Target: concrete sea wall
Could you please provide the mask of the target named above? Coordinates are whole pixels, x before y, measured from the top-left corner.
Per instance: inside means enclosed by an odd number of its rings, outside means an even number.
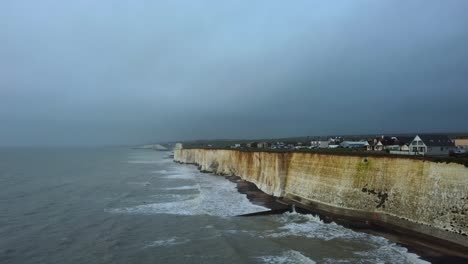
[[[198,165],[202,171],[225,175],[235,175],[255,184],[263,191],[274,196],[292,199],[306,205],[314,205],[325,210],[330,210],[347,215],[376,220],[420,232],[432,236],[448,240],[468,247],[468,169],[462,165],[430,162],[422,160],[394,157],[368,157],[307,153],[252,152],[235,150],[189,149],[175,148],[174,153],[174,161]]]

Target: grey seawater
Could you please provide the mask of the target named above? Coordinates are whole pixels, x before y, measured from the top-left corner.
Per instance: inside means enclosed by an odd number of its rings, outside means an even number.
[[[333,223],[325,224],[318,217],[293,213],[278,215],[243,218],[235,215],[267,210],[251,203],[244,195],[237,192],[235,184],[220,176],[199,173],[194,166],[177,164],[167,157],[169,153],[122,148],[28,149],[0,149],[0,263],[7,263],[417,263],[424,262],[415,255],[383,238],[353,231]]]

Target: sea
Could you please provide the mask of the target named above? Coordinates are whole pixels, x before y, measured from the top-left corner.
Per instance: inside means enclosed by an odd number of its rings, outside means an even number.
[[[0,263],[202,263],[427,263],[406,249],[382,237],[354,231],[334,223],[325,223],[317,216],[289,212],[285,214],[242,217],[238,215],[264,211],[269,209],[250,201],[236,189],[236,184],[223,177],[199,172],[195,166],[174,163],[169,152],[118,147],[96,148],[0,148]]]

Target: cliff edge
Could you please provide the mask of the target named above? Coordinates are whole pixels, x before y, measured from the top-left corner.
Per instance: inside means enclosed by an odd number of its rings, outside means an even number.
[[[305,205],[312,205],[324,210],[331,210],[340,214],[380,221],[450,241],[468,247],[468,168],[458,164],[437,163],[428,161],[395,157],[365,157],[310,153],[290,153],[249,152],[238,150],[195,149],[179,148],[174,149],[174,161],[199,165],[200,170],[225,175],[235,175],[255,184],[265,193],[293,200]]]

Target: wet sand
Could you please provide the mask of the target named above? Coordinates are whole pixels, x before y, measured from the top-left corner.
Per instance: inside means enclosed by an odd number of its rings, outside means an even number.
[[[291,210],[291,205],[295,203],[295,208],[298,213],[311,214],[319,215],[322,220],[326,223],[333,222],[356,231],[369,233],[375,235],[384,237],[402,246],[407,248],[409,252],[419,255],[421,259],[434,263],[468,263],[468,249],[459,245],[432,237],[403,228],[367,219],[358,218],[340,215],[317,209],[318,208],[307,207],[294,201],[279,198],[269,195],[258,189],[256,185],[240,178],[236,176],[226,176],[226,179],[237,184],[237,188],[240,193],[246,194],[248,199],[253,203],[259,205],[269,208],[271,211],[262,212],[253,214],[243,215],[253,217],[257,215],[278,214]]]

